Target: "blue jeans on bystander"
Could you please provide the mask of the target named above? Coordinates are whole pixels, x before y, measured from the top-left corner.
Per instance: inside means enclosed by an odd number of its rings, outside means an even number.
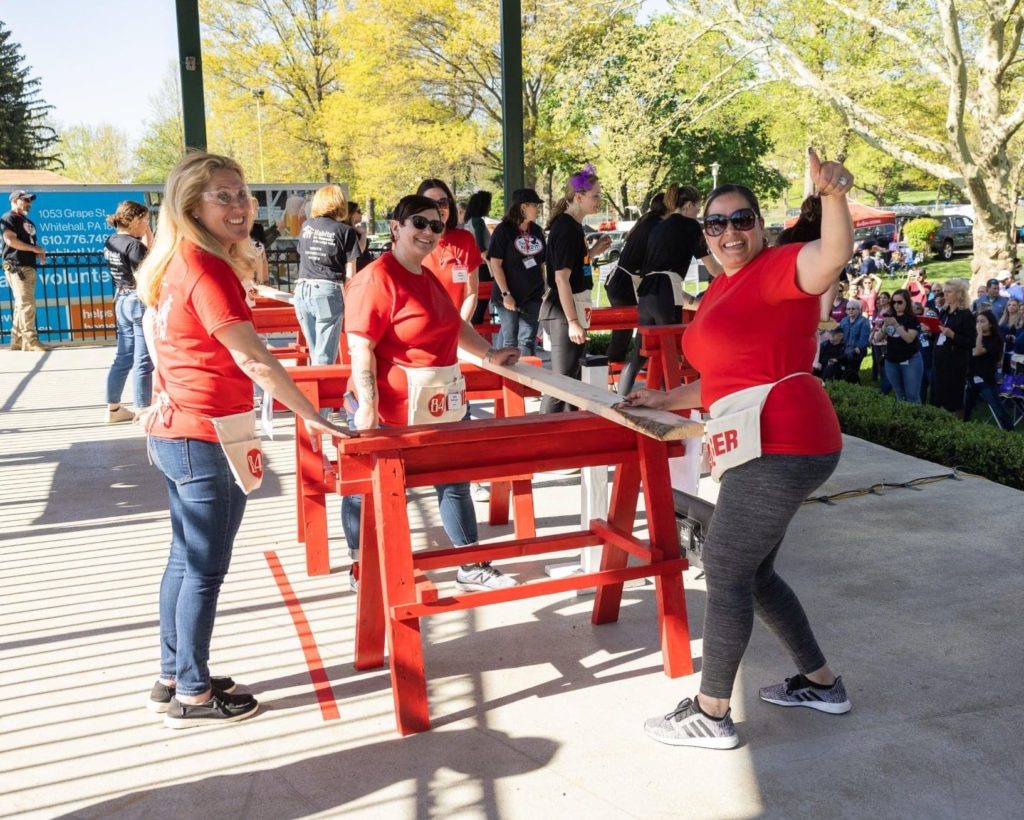
[[[343,325],[344,302],[340,283],[326,280],[314,280],[302,279],[296,285],[294,291],[294,307],[299,324],[310,350],[310,365],[336,364]]]
[[[921,404],[921,382],[923,374],[923,361],[919,351],[905,362],[895,363],[887,359],[884,364],[884,371],[892,386],[898,400],[914,404]]]
[[[145,309],[135,290],[119,292],[115,298],[114,306],[117,340],[116,354],[107,376],[106,398],[107,404],[119,404],[129,372],[134,371],[133,384],[134,407],[139,408],[150,406],[152,399],[152,377],[153,365],[144,336],[142,321]]]

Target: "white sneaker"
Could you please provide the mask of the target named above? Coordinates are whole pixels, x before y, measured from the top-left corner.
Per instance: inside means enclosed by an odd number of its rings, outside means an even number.
[[[471,494],[473,500],[479,502],[489,502],[491,496],[489,487],[482,484],[473,484]]]
[[[511,577],[505,575],[489,563],[462,565],[457,572],[456,581],[459,588],[464,591],[482,591],[511,588],[519,584]]]
[[[125,422],[134,420],[135,414],[130,410],[120,405],[116,410],[107,410],[105,419],[107,424]]]

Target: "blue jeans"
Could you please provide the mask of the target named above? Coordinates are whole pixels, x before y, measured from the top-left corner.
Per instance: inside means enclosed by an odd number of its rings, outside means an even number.
[[[153,367],[144,336],[142,323],[145,307],[134,291],[120,292],[115,298],[114,308],[117,338],[117,351],[107,377],[106,400],[109,404],[119,404],[129,372],[133,371],[134,404],[136,408],[150,406],[152,398],[152,375]]]
[[[341,284],[335,282],[307,280],[297,282],[294,292],[294,307],[299,324],[310,350],[310,365],[334,364],[337,359],[343,324],[344,306]]]
[[[976,383],[969,379],[965,388],[964,411],[964,421],[970,421],[973,411],[979,397],[990,407],[1001,429],[1008,431],[1013,431],[1013,424],[998,394],[997,386],[986,383]]]
[[[517,346],[522,356],[535,356],[536,341],[539,324],[540,300],[534,300],[517,305],[517,309],[513,310],[506,309],[499,300],[496,304],[501,326],[501,334],[495,346],[500,347]]]
[[[246,496],[235,482],[220,444],[192,439],[165,439],[150,437],[148,444],[152,461],[164,475],[167,483],[172,531],[169,557],[161,582],[159,603],[161,654],[160,678],[175,679],[178,693],[188,696],[200,695],[210,687],[209,650],[220,588],[229,567],[234,540],[240,525],[246,504]]]
[[[478,539],[477,522],[469,482],[434,485],[444,530],[454,546],[464,546],[477,543]],[[353,559],[357,557],[360,544],[360,521],[363,497],[359,495],[343,496],[341,514],[343,530]],[[354,419],[346,409],[349,427],[354,429]]]
[[[886,375],[894,390],[898,400],[914,404],[921,404],[921,383],[923,375],[923,362],[920,352],[916,352],[908,361],[901,363],[895,363],[886,359],[884,366]]]

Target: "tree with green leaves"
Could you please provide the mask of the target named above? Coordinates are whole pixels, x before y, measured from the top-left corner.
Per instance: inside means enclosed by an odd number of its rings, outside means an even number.
[[[41,81],[31,75],[30,67],[26,65],[19,45],[11,39],[11,33],[0,21],[0,144],[0,167],[19,169],[58,169],[61,165],[57,151],[58,138],[54,129],[47,124],[47,117],[52,108],[40,98]]]
[[[65,175],[80,183],[119,184],[133,181],[132,158],[127,134],[109,123],[103,123],[93,126],[85,123],[60,128],[60,155]]]
[[[811,4],[798,0],[676,0],[674,7],[690,23],[727,36],[737,51],[750,55],[765,74],[792,85],[838,115],[850,131],[880,151],[939,180],[961,188],[974,208],[974,279],[984,279],[1011,264],[1016,199],[1024,185],[1024,63],[1021,48],[1024,20],[1023,0],[930,0],[893,4],[884,0],[817,0]]]
[[[141,183],[164,183],[170,170],[184,154],[185,146],[179,72],[175,64],[169,64],[159,91],[149,99],[151,115],[146,124],[146,131],[135,148],[133,181]]]

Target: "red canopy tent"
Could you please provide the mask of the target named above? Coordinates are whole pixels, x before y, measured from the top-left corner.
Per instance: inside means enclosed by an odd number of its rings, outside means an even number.
[[[861,204],[850,199],[848,203],[853,221],[854,230],[881,225],[891,225],[894,232],[896,217],[895,212],[875,208]],[[798,217],[794,216],[785,220],[784,227],[790,227],[796,223]]]

